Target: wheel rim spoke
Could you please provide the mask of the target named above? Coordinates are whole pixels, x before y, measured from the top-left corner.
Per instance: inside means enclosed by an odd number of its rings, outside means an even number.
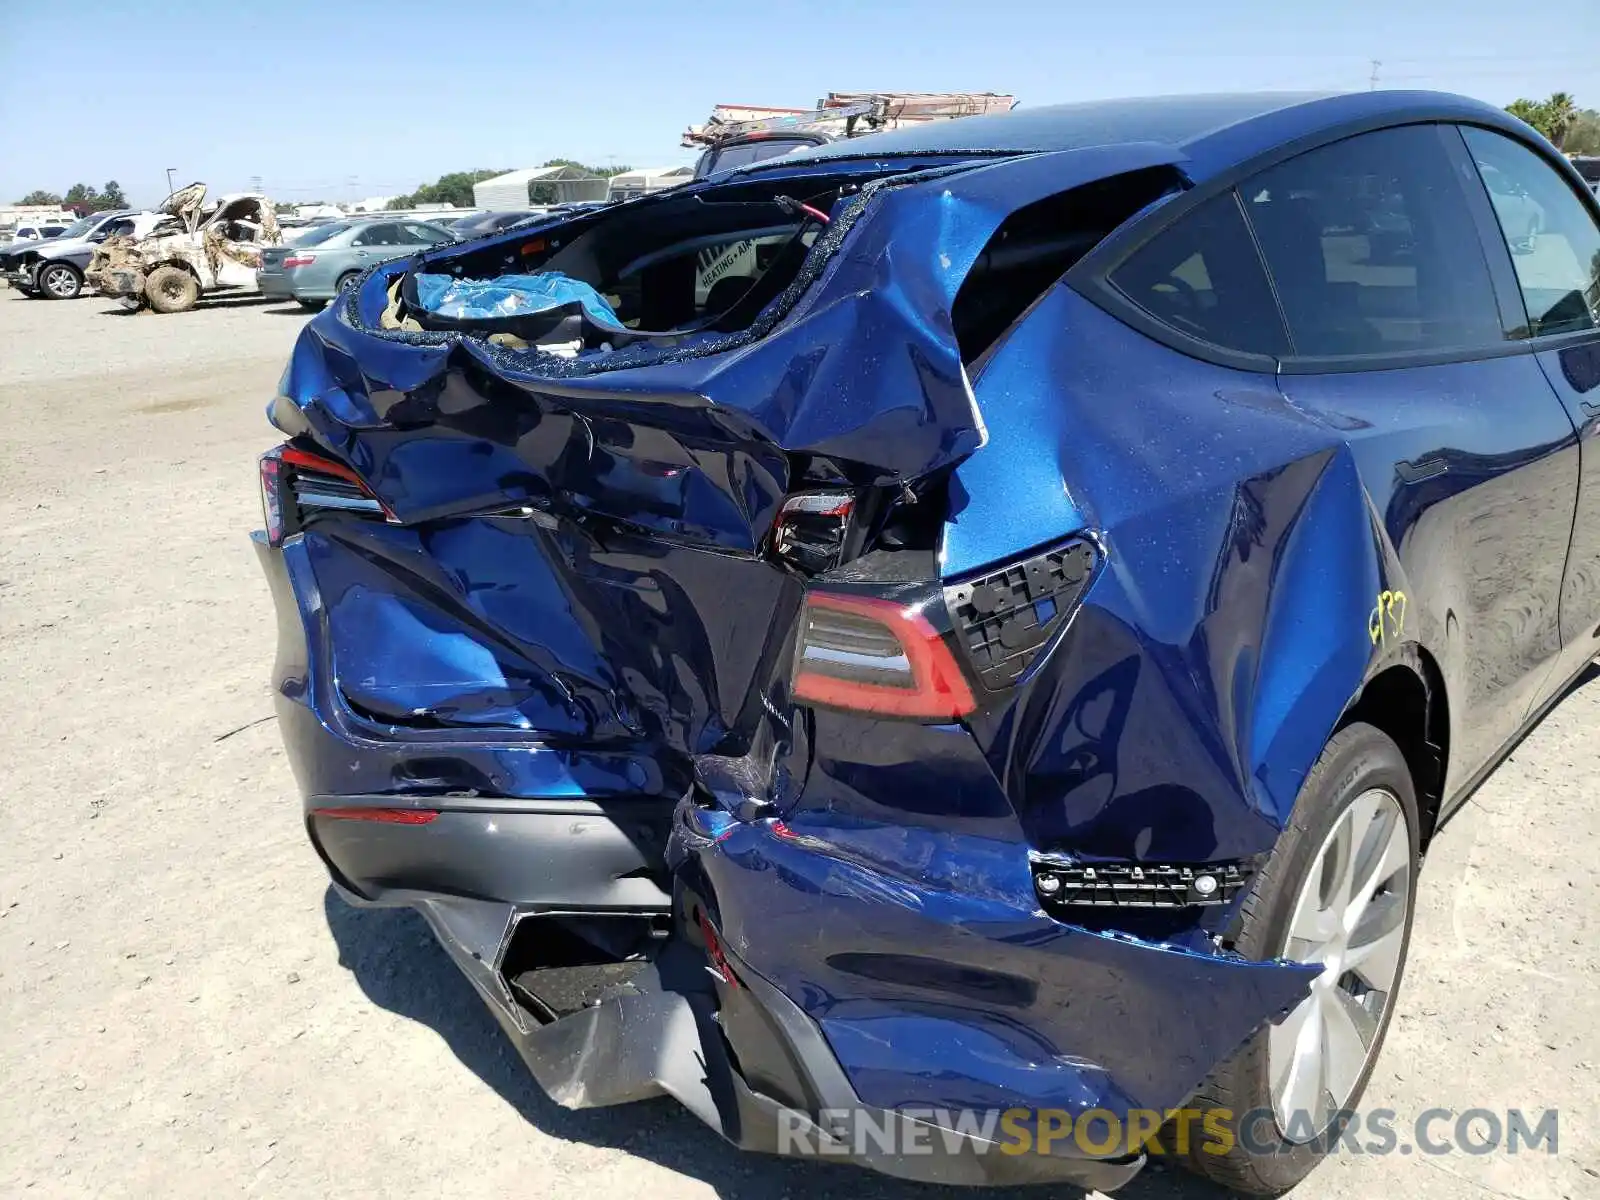
[[[1276,1107],[1280,1123],[1287,1125],[1298,1112],[1312,1113],[1318,1108],[1324,1086],[1325,1036],[1322,1009],[1325,1000],[1319,991],[1306,999],[1274,1033],[1284,1033],[1287,1053],[1277,1057],[1281,1059],[1281,1073],[1274,1077],[1274,1091],[1278,1097]]]
[[[1391,991],[1400,963],[1400,955],[1404,939],[1405,901],[1403,895],[1389,893],[1375,899],[1365,912],[1361,922],[1352,933],[1343,961],[1345,969],[1353,971],[1367,987],[1386,993]]]
[[[1356,999],[1343,989],[1334,988],[1323,1006],[1325,1040],[1323,1050],[1323,1072],[1329,1093],[1335,1106],[1342,1105],[1352,1095],[1366,1061],[1367,1051],[1377,1030],[1377,1021]]]
[[[1409,872],[1409,839],[1403,821],[1397,812],[1381,818],[1372,825],[1373,833],[1361,857],[1357,873],[1357,882],[1342,918],[1343,928],[1352,935],[1361,923],[1364,911],[1380,891],[1394,892],[1397,875]],[[1409,890],[1409,879],[1399,890],[1403,893]]]

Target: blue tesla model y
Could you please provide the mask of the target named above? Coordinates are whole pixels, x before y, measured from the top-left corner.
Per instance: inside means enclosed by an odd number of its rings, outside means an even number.
[[[1269,1194],[1293,1185],[1326,1153],[1371,1076],[1404,972],[1419,870],[1437,829],[1600,648],[1600,207],[1567,162],[1527,127],[1489,106],[1443,94],[1164,97],[1023,110],[834,143],[651,196],[375,266],[304,330],[268,415],[287,440],[260,461],[266,528],[255,537],[279,614],[276,701],[312,844],[350,901],[419,908],[552,1097],[576,1106],[672,1095],[740,1147],[837,1154],[902,1177],[975,1184],[1057,1179],[1111,1190],[1172,1143],[1166,1113],[1200,1114],[1190,1165],[1239,1191]],[[1091,1115],[1115,1136],[1049,1136]]]

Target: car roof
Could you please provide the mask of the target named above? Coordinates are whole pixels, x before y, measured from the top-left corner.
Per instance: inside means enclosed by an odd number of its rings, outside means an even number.
[[[1191,161],[1191,175],[1201,178],[1288,142],[1352,124],[1388,118],[1397,123],[1418,120],[1465,121],[1521,131],[1520,124],[1492,105],[1460,96],[1436,92],[1378,90],[1353,93],[1239,93],[1124,98],[1015,109],[1009,113],[929,123],[832,143],[736,169],[745,174],[835,158],[1055,152],[1116,145],[1159,144],[1183,152]]]

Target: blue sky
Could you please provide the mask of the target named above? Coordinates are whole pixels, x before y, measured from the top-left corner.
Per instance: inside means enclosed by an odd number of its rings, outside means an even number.
[[[1365,88],[1376,58],[1380,86],[1440,88],[1498,102],[1565,89],[1587,107],[1600,107],[1600,3],[1587,0],[1523,10],[1502,0],[1154,0],[953,0],[763,3],[758,0],[526,1],[274,0],[249,6],[193,0],[79,0],[71,5],[9,4],[0,28],[0,202],[30,190],[118,180],[135,203],[154,203],[165,191],[165,167],[220,191],[245,189],[256,176],[278,200],[346,199],[405,191],[448,170],[536,165],[554,156],[652,166],[692,161],[677,140],[718,101],[803,106],[830,90],[989,90],[1013,93],[1025,105],[1124,95],[1232,90]]]

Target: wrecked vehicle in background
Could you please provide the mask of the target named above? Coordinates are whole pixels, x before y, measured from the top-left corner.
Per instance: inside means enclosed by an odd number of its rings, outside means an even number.
[[[672,1095],[737,1146],[844,1157],[905,1178],[972,1184],[1060,1181],[1111,1191],[1164,1151],[1237,1192],[1281,1193],[1326,1155],[1372,1072],[1405,964],[1422,853],[1438,827],[1600,650],[1600,442],[1578,437],[1600,377],[1600,208],[1551,146],[1496,107],[1439,94],[1377,91],[1337,96],[1193,96],[1047,107],[833,143],[614,207],[376,266],[305,327],[268,413],[287,440],[259,462],[265,526],[254,538],[280,618],[275,700],[311,843],[352,902],[418,907],[551,1097],[575,1108]],[[1569,267],[1522,277],[1482,180],[1489,170],[1518,181],[1546,213],[1539,244]],[[1182,1105],[1185,1133],[1155,1132]]]
[[[682,137],[682,147],[702,150],[691,175],[698,179],[829,142],[896,130],[930,122],[1010,112],[1017,105],[1013,96],[990,93],[830,93],[809,110],[718,104],[704,124],[689,127]]]
[[[57,238],[17,243],[0,249],[0,278],[25,295],[49,299],[71,299],[78,296],[84,284],[84,274],[98,245],[118,236],[140,237],[155,227],[161,218],[154,213],[119,210],[86,216]]]
[[[256,291],[262,248],[283,242],[272,202],[258,194],[229,194],[206,206],[206,185],[196,182],[172,194],[158,209],[168,217],[144,238],[114,237],[98,248],[84,276],[98,291],[135,310],[146,305],[160,313],[183,312],[193,307],[203,295],[219,291]]]

